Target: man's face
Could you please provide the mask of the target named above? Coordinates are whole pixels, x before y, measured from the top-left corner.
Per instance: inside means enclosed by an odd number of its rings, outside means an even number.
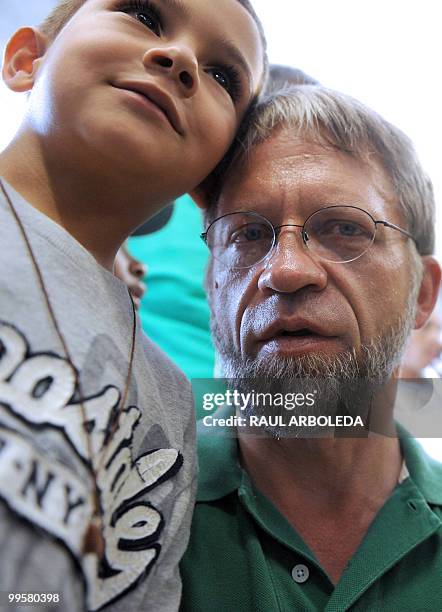
[[[146,291],[146,284],[143,282],[147,272],[146,265],[141,261],[132,256],[124,244],[119,250],[116,256],[114,266],[114,272],[117,277],[125,283],[131,294],[135,305],[137,309],[141,307],[141,301]]]
[[[399,232],[379,226],[374,244],[361,258],[348,263],[333,263],[322,261],[308,250],[301,240],[300,229],[295,227],[282,228],[275,248],[267,259],[249,269],[227,270],[214,259],[209,271],[208,282],[215,336],[225,364],[230,360],[247,365],[249,374],[254,371],[250,364],[261,363],[264,373],[269,364],[310,363],[315,376],[321,376],[321,363],[324,377],[343,370],[339,359],[362,361],[366,359],[367,347],[374,344],[376,353],[388,352],[392,334],[397,336],[397,350],[401,351],[404,338],[413,322],[413,305],[410,306],[411,266],[406,240]],[[369,212],[375,219],[387,220],[403,227],[405,223],[401,215],[392,186],[387,176],[374,159],[367,164],[347,154],[300,138],[289,128],[282,128],[268,141],[254,149],[247,166],[239,167],[228,177],[216,216],[239,210],[253,210],[265,216],[276,226],[287,224],[302,224],[311,213],[327,205],[355,205]],[[337,363],[339,368],[330,369],[329,365]],[[395,359],[394,351],[388,359]]]
[[[31,99],[32,117],[37,130],[51,137],[56,156],[61,150],[88,158],[91,166],[109,164],[111,173],[148,182],[152,193],[157,189],[164,196],[169,191],[169,201],[176,195],[196,186],[213,168],[225,153],[252,98],[258,89],[262,75],[262,48],[257,28],[249,13],[235,0],[218,0],[215,4],[202,0],[154,0],[148,3],[110,0],[89,0],[79,10],[49,48],[39,70]]]

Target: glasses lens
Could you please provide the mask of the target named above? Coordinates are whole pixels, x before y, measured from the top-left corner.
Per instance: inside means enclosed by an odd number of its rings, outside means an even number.
[[[212,255],[230,269],[251,267],[262,260],[272,248],[274,241],[274,230],[269,221],[255,213],[238,212],[229,214],[215,221],[209,228],[207,232],[207,243]]]
[[[358,258],[366,252],[371,245],[374,239],[376,227],[374,222],[370,215],[361,209],[349,206],[334,206],[319,210],[307,220],[304,229],[306,234],[308,248],[324,260],[335,262],[348,262]]]

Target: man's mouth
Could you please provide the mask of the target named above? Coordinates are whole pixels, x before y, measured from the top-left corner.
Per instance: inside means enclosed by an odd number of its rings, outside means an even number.
[[[315,322],[297,319],[283,321],[276,321],[270,325],[256,336],[259,345],[267,351],[279,353],[296,354],[301,355],[306,352],[330,350],[326,347],[332,342],[336,341],[336,336],[331,335],[328,331],[317,325]]]
[[[276,335],[275,337],[302,337],[315,336],[320,337],[319,335],[314,332],[313,332],[307,328],[304,328],[294,331],[287,330],[283,330]]]
[[[330,338],[315,332],[307,328],[304,328],[296,330],[281,330],[263,341],[264,344],[273,343],[279,346],[288,348],[293,347],[293,348],[298,347],[305,346],[309,344],[318,344],[325,341],[330,340]]]
[[[330,333],[313,321],[298,317],[294,318],[279,319],[275,321],[267,326],[261,332],[257,334],[257,338],[260,342],[264,342],[278,338],[304,338],[308,337],[323,338],[331,337]]]

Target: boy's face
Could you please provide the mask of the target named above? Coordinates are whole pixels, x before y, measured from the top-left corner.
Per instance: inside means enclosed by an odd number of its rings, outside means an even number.
[[[30,117],[36,130],[48,137],[52,143],[51,154],[87,160],[91,171],[108,166],[112,175],[148,183],[151,195],[170,200],[180,193],[190,190],[206,177],[225,153],[252,98],[259,87],[262,76],[262,47],[255,21],[237,0],[154,0],[148,3],[142,1],[88,0],[65,27],[46,52],[36,73],[31,99]]]

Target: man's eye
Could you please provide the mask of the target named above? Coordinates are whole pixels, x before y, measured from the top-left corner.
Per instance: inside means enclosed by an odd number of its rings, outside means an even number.
[[[359,227],[353,223],[349,222],[342,222],[337,225],[337,231],[340,235],[345,236],[350,236],[348,237],[360,235],[362,234],[361,228]]]
[[[313,228],[314,233],[324,236],[327,235],[339,237],[355,237],[364,235],[366,233],[362,227],[352,221],[338,220],[328,220],[327,222],[318,226]]]
[[[156,8],[147,0],[136,0],[126,5],[121,10],[129,14],[131,14],[139,21],[158,36],[161,36],[162,26],[161,17]]]
[[[250,242],[269,239],[269,231],[267,227],[260,226],[259,224],[249,224],[238,230],[232,235],[231,242],[241,243]]]
[[[241,94],[241,80],[238,72],[234,66],[227,66],[223,68],[217,67],[208,69],[208,72],[212,77],[222,88],[226,90],[234,101],[237,101]]]

